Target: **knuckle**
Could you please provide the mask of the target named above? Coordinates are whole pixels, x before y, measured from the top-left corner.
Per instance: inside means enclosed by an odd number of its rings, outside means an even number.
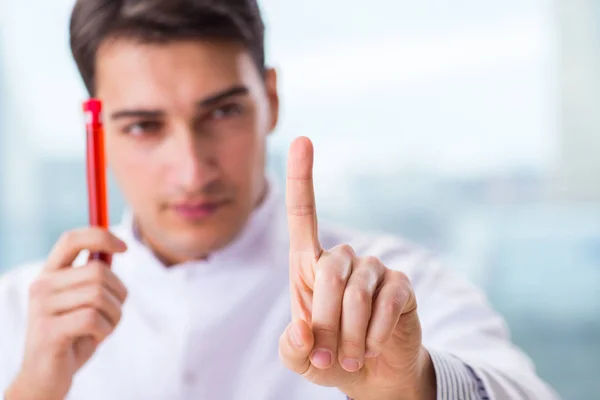
[[[114,247],[115,244],[120,241],[114,234],[107,230],[102,229],[97,232],[99,241],[104,244],[108,247]]]
[[[104,282],[106,278],[107,274],[107,268],[101,263],[97,262],[93,262],[87,265],[88,270],[89,268],[89,272],[93,281],[99,283]]]
[[[372,301],[372,295],[369,290],[365,287],[357,285],[347,288],[344,296],[344,300],[348,305],[349,308],[353,309],[356,307],[362,307],[366,306],[371,305]]]
[[[342,339],[341,344],[341,349],[342,347],[344,355],[358,354],[362,353],[364,348],[364,343],[358,340],[354,339]]]
[[[88,331],[92,331],[96,329],[99,324],[100,315],[93,309],[86,309],[82,314],[81,321],[82,327],[83,325],[84,330]]]
[[[378,271],[385,269],[384,265],[380,259],[374,256],[367,256],[363,258],[363,261],[368,268],[374,269]]]
[[[400,285],[403,286],[410,285],[410,281],[407,275],[404,273],[400,271],[394,270],[389,270],[390,281]]]
[[[97,307],[101,307],[104,303],[106,298],[105,295],[104,289],[100,286],[94,286],[91,292],[91,301],[93,305]]]
[[[111,331],[115,329],[116,327],[120,322],[122,318],[122,311],[119,309],[116,313],[114,322],[114,326],[111,326]]]
[[[114,330],[115,329],[111,327],[110,329],[106,330],[99,330],[97,334],[99,338],[100,342],[102,342],[109,337],[109,336]]]
[[[370,265],[381,265],[381,260],[378,258],[374,256],[367,256],[363,258],[365,262],[366,263]]]
[[[378,350],[383,348],[385,344],[385,342],[383,339],[376,336],[369,336],[366,341],[367,343],[367,347],[370,349]]]
[[[333,251],[336,254],[346,259],[350,259],[355,257],[355,252],[353,248],[349,245],[348,244],[344,244],[342,245],[336,246]]]
[[[377,282],[380,280],[380,273],[376,270],[372,268],[358,268],[353,274],[354,282],[358,283],[356,284],[366,288],[372,288],[374,292]]]
[[[47,278],[43,276],[41,276],[32,283],[29,288],[29,294],[30,298],[37,298],[45,294],[47,291],[49,285],[48,284]]]
[[[339,329],[338,326],[332,323],[320,323],[320,324],[313,326],[313,333],[314,331],[316,337],[337,337]]]
[[[311,216],[314,215],[315,211],[315,206],[310,204],[299,204],[287,207],[287,213],[292,216],[301,217]]]
[[[384,300],[384,310],[389,314],[395,315],[401,313],[405,303],[406,297],[401,290],[395,290],[393,295]]]
[[[317,270],[317,280],[319,280],[328,287],[337,288],[345,287],[348,275],[345,271],[340,268],[336,266],[337,267],[325,268],[322,267]]]
[[[65,231],[61,236],[59,240],[59,243],[65,247],[70,247],[74,246],[77,240],[78,236],[78,232],[74,231]]]
[[[108,230],[102,229],[103,228],[94,227],[94,233],[97,234],[99,239],[103,241],[111,241],[115,239],[114,235]]]
[[[310,366],[311,366],[310,362],[306,359],[299,361],[297,359],[289,348],[287,336],[286,332],[284,332],[279,339],[278,355],[280,360],[285,367],[291,371],[303,376],[308,377],[307,373],[308,374],[311,369]]]
[[[301,366],[296,369],[296,372],[307,380],[312,382],[316,380],[317,376],[318,373],[316,369],[312,368],[310,362],[307,361]]]

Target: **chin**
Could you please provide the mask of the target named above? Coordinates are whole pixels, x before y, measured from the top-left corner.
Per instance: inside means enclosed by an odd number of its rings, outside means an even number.
[[[220,250],[228,246],[238,235],[243,227],[243,224],[240,226],[222,223],[218,224],[207,224],[203,226],[180,230],[173,238],[179,248],[187,250],[184,252],[191,255],[204,257],[212,252]]]
[[[171,214],[153,229],[154,244],[158,245],[156,250],[160,253],[173,265],[185,260],[196,260],[205,258],[213,252],[218,251],[226,247],[235,240],[242,231],[249,215],[238,208],[237,209],[226,207],[209,217],[203,219],[201,223],[197,221],[183,220],[175,215]]]

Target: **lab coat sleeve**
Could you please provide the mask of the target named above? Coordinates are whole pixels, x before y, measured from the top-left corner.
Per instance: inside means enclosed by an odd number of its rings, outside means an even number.
[[[436,370],[438,389],[438,399],[448,400],[477,399],[504,400],[558,400],[558,395],[537,376],[533,365],[529,358],[511,343],[507,327],[502,317],[493,310],[482,293],[454,271],[427,257],[423,257],[416,265],[410,277],[416,294],[423,333],[423,344],[430,352]]]
[[[22,266],[0,276],[0,399],[3,397],[20,370],[25,344],[27,317],[27,303],[29,287],[41,269],[41,264],[31,264],[33,265]]]

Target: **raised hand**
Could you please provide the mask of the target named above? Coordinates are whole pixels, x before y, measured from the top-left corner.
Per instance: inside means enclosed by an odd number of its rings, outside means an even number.
[[[286,366],[316,384],[338,388],[354,400],[435,399],[435,376],[429,355],[421,343],[421,330],[414,293],[408,279],[403,273],[386,268],[380,260],[374,257],[357,255],[349,245],[342,244],[329,250],[323,249],[319,241],[316,209],[312,175],[313,161],[313,145],[307,138],[298,138],[290,148],[286,191],[290,242],[289,266],[292,321],[280,338],[280,356]]]

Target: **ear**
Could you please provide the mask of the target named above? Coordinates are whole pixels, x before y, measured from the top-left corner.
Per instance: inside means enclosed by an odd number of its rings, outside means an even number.
[[[273,132],[277,125],[279,117],[279,97],[277,85],[277,72],[274,68],[270,68],[265,71],[265,82],[266,94],[269,102],[270,110],[271,123],[269,133]]]

